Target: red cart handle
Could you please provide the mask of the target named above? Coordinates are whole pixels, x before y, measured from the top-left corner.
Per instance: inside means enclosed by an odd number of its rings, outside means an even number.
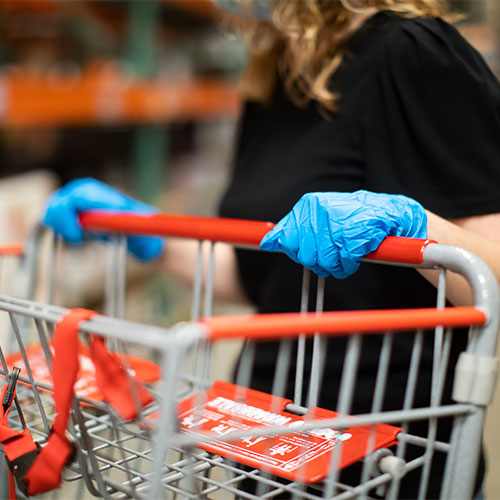
[[[79,220],[82,227],[87,230],[176,237],[225,242],[246,245],[258,246],[264,235],[274,227],[272,223],[266,222],[210,217],[193,216],[174,214],[159,214],[145,215],[98,211],[80,212]]]
[[[224,218],[193,216],[174,214],[154,214],[150,215],[97,211],[88,211],[79,214],[79,221],[83,228],[87,230],[188,238],[226,242],[236,244],[258,246],[264,235],[274,227],[274,223]],[[426,246],[434,241],[428,240],[396,237],[390,236],[385,239],[377,250],[367,255],[366,259],[372,260],[414,264],[421,264],[423,259],[423,252]]]

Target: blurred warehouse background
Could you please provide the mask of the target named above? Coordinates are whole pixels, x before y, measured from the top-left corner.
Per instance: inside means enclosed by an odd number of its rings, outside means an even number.
[[[77,177],[92,176],[115,186],[168,212],[214,215],[231,159],[231,146],[239,111],[237,77],[246,59],[241,41],[216,26],[211,0],[0,0],[0,241],[24,240],[42,212],[45,198],[59,185]],[[184,319],[189,300],[177,285],[162,278],[143,279],[148,273],[138,266],[130,274],[137,277],[128,295],[127,319],[171,323],[179,318]],[[500,75],[500,0],[461,0],[451,2],[454,9],[466,15],[457,27],[485,57],[495,72]],[[93,281],[100,271],[95,253],[84,258],[75,249],[70,284],[64,282],[63,305],[97,307],[103,295]],[[497,396],[494,410],[490,412],[486,438],[490,462],[486,493],[491,500],[500,496],[500,440],[494,424],[500,415],[500,402]]]
[[[221,33],[215,22],[212,2],[195,0],[153,1],[0,0],[0,121],[0,228],[1,240],[24,240],[41,213],[45,199],[57,186],[77,177],[92,176],[115,186],[166,211],[196,214],[214,214],[229,162],[231,141],[240,106],[235,81],[244,61],[243,47],[236,37]],[[64,284],[65,305],[86,303],[95,307],[102,295],[95,283],[95,274],[101,274],[95,256],[82,256],[75,251],[72,284]],[[133,302],[141,314],[133,319],[147,320],[153,308],[160,311],[175,310],[182,295],[176,293],[165,299],[167,285],[161,280],[153,289],[137,287],[139,296]]]

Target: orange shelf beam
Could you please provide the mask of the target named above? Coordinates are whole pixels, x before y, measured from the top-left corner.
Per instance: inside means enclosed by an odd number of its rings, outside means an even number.
[[[216,80],[182,81],[177,82],[160,80],[150,81],[138,80],[117,71],[108,69],[89,70],[79,77],[44,77],[13,71],[0,76],[0,123],[4,126],[73,126],[80,125],[126,123],[136,124],[194,120],[207,120],[223,117],[236,117],[240,109],[240,100],[235,84]]]

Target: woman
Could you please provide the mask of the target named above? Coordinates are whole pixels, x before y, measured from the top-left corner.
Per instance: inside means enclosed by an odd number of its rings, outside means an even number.
[[[418,232],[412,232],[413,223],[398,234],[434,238],[443,243],[460,243],[492,262],[494,244],[484,245],[480,235],[491,237],[500,226],[500,86],[480,56],[442,17],[447,11],[437,0],[359,0],[355,2],[324,0],[278,0],[260,4],[255,11],[264,20],[232,18],[250,43],[250,63],[241,83],[246,100],[240,127],[232,177],[220,205],[220,215],[236,218],[279,221],[306,192],[311,203],[298,202],[306,221],[315,216],[317,205],[329,213],[324,192],[353,193],[348,199],[367,208],[358,190],[380,193],[398,193],[417,200],[421,205],[402,197],[401,218],[420,219]],[[222,294],[249,298],[259,312],[296,311],[300,302],[301,268],[284,255],[237,250],[235,255],[226,249],[217,257],[233,267],[216,286]],[[432,285],[413,270],[366,265],[346,280],[327,280],[325,303],[326,310],[422,307],[434,307],[435,294]],[[73,241],[81,239],[75,213],[90,208],[145,209],[128,198],[119,202],[106,187],[84,179],[65,187],[49,201],[45,222]],[[370,412],[381,339],[372,336],[363,345],[352,413]],[[395,340],[389,375],[394,391],[384,403],[385,409],[401,408],[409,361],[412,337],[402,336]],[[335,408],[345,345],[341,339],[328,342],[323,387],[318,406]],[[251,387],[269,392],[277,354],[277,345],[257,345]],[[191,256],[185,247],[169,242],[163,255],[164,267],[182,272]],[[131,249],[140,257],[155,257],[162,252],[161,242],[153,239],[130,239]],[[444,467],[443,456],[436,454],[426,498],[438,498]],[[286,243],[290,226],[283,223],[267,240],[267,249],[282,249],[293,255]],[[393,196],[367,194],[378,208],[373,219],[387,219]],[[424,386],[429,388],[432,353],[432,338],[426,340],[421,370]],[[399,497],[414,498],[418,495],[419,471],[407,475]],[[466,343],[466,335],[456,335],[450,366]],[[459,283],[450,299],[466,303],[467,290]],[[448,439],[449,421],[439,427],[438,439]],[[428,405],[428,391],[422,391],[414,404]],[[424,436],[427,430],[416,424],[410,431]],[[450,386],[448,382],[443,402],[450,401]],[[240,2],[251,7],[241,13],[252,14],[252,2]],[[421,204],[429,210],[427,224]],[[295,259],[311,266],[307,259],[303,262],[296,251]],[[324,238],[317,245],[332,244]],[[306,239],[316,239],[312,232]]]

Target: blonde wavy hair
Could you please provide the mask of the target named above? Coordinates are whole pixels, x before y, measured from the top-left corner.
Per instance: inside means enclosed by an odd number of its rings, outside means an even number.
[[[447,17],[449,13],[447,2],[443,0],[272,0],[270,21],[259,21],[251,16],[252,0],[240,0],[242,12],[248,12],[248,16],[237,16],[225,15],[225,22],[233,26],[243,37],[248,48],[249,60],[240,82],[240,88],[244,96],[250,100],[266,102],[271,96],[279,73],[291,99],[299,106],[303,106],[312,101],[317,101],[328,110],[336,111],[339,95],[329,88],[329,81],[344,60],[347,50],[347,42],[357,26],[356,20],[365,18],[381,10],[388,10],[404,17]]]

